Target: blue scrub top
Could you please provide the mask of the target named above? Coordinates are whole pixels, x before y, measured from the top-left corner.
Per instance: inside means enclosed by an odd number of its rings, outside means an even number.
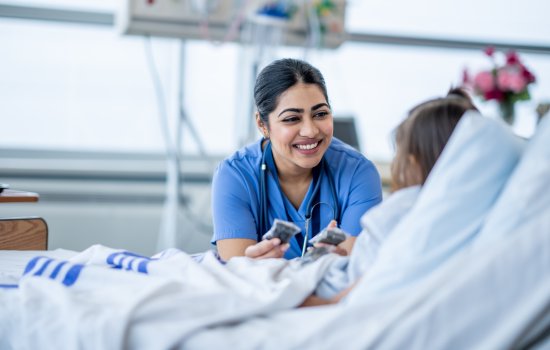
[[[262,139],[239,150],[219,164],[213,176],[212,189],[212,207],[214,230],[212,243],[222,239],[241,238],[257,240],[260,222],[260,185],[262,150],[261,145]],[[311,220],[318,220],[320,229],[324,229],[335,216],[340,216],[339,228],[356,237],[361,231],[360,218],[368,209],[381,202],[382,196],[380,176],[372,162],[350,146],[334,137],[324,156],[335,185],[340,215],[333,215],[334,201],[328,176],[321,176],[320,198],[311,204],[322,203],[315,206]],[[303,236],[305,232],[306,206],[313,194],[313,180],[298,211],[280,189],[278,180],[272,172],[268,172],[267,181],[268,205],[268,218],[270,227],[275,218],[293,222],[301,228]],[[294,237],[290,242],[290,247],[285,254],[285,258],[290,259],[301,256],[302,248]],[[319,232],[309,232],[310,238]]]

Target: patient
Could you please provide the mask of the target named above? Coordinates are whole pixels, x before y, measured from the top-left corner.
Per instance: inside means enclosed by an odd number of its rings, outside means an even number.
[[[329,276],[316,292],[325,295],[333,294],[333,297],[323,297],[314,294],[308,297],[301,306],[314,306],[336,303],[346,296],[362,275],[366,273],[374,260],[382,243],[401,219],[411,208],[415,202],[421,187],[425,182],[461,117],[468,111],[478,111],[465,91],[456,88],[450,90],[446,96],[442,98],[431,99],[416,106],[410,110],[406,119],[399,124],[395,133],[396,154],[391,166],[392,186],[392,195],[379,205],[363,215],[361,222],[363,229],[354,246],[348,264],[344,269],[347,274],[345,283],[347,286],[342,289],[342,279],[340,273],[340,281],[331,281]]]

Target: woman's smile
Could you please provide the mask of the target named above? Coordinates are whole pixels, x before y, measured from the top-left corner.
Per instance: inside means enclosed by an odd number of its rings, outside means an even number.
[[[303,142],[299,143],[293,145],[293,147],[297,149],[299,153],[306,155],[310,155],[316,153],[319,149],[322,142],[322,140],[318,140],[320,141],[307,142]]]
[[[333,131],[333,123],[331,110],[320,88],[316,85],[299,83],[288,89],[281,95],[276,109],[270,114],[269,131],[269,138],[271,142],[274,159],[278,170],[280,174],[292,174],[303,173],[310,174],[312,168],[318,165],[331,142]]]

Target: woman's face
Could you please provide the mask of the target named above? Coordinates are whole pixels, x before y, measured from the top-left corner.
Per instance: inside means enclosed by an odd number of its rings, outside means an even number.
[[[321,90],[317,85],[298,83],[290,88],[280,95],[277,107],[269,116],[269,137],[271,141],[273,154],[279,174],[298,174],[308,172],[320,162],[331,142],[333,134],[333,120],[331,110]]]

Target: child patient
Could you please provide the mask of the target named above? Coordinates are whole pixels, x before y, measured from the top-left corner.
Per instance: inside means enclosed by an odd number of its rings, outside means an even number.
[[[451,89],[445,97],[428,100],[416,106],[410,110],[406,119],[400,123],[396,130],[395,135],[396,154],[391,165],[392,187],[393,193],[384,202],[365,213],[361,219],[361,223],[363,230],[357,239],[350,256],[348,264],[341,269],[339,273],[329,274],[319,286],[315,295],[311,295],[303,302],[302,306],[311,306],[335,303],[347,295],[361,276],[368,271],[374,260],[381,245],[402,217],[406,215],[415,202],[421,188],[444,148],[458,122],[466,111],[472,110],[477,111],[466,92],[460,89]]]

